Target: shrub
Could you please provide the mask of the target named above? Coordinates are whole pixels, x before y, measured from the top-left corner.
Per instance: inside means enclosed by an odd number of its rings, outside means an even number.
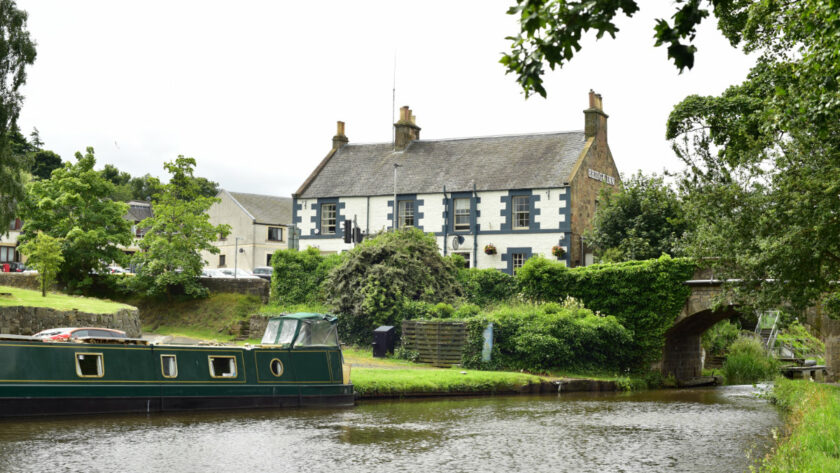
[[[810,357],[822,357],[825,351],[825,346],[819,339],[810,334],[806,328],[796,320],[786,328],[780,332],[777,338],[777,342],[789,346],[793,351],[796,358],[804,359]]]
[[[752,337],[741,337],[730,345],[722,370],[728,384],[750,384],[760,381],[773,379],[779,372],[779,362],[767,353],[759,340]]]
[[[600,316],[583,307],[566,308],[558,304],[526,304],[513,306],[504,306],[488,314],[467,320],[468,340],[465,346],[462,364],[466,367],[489,369],[494,368],[523,369],[531,371],[545,371],[551,368],[572,369],[605,369],[616,370],[626,368],[628,361],[628,351],[631,341],[631,334],[613,316]],[[483,347],[483,331],[489,322],[494,323],[494,343],[491,363],[481,362],[481,351]]]
[[[342,256],[336,255],[322,256],[317,249],[310,247],[302,251],[292,249],[276,251],[272,258],[273,273],[271,283],[271,303],[277,305],[290,305],[312,303],[320,303],[324,301],[322,285],[330,271],[341,262]]]
[[[472,268],[459,270],[457,275],[458,281],[463,289],[465,298],[467,302],[481,306],[486,306],[510,300],[517,293],[516,281],[512,276],[495,269],[481,269]]]
[[[741,329],[735,324],[726,319],[714,325],[703,334],[702,339],[702,345],[706,352],[707,356],[720,356],[724,355],[725,351],[738,337]]]
[[[534,301],[564,301],[569,295],[584,302],[589,309],[615,316],[622,326],[633,334],[633,342],[629,354],[632,368],[641,369],[661,357],[665,332],[673,323],[690,293],[690,288],[683,283],[691,278],[696,266],[693,260],[663,256],[658,259],[611,264],[600,264],[570,269],[561,263],[540,257],[532,257],[517,271],[516,278],[520,292],[526,297]]]
[[[441,257],[435,238],[417,229],[410,229],[380,234],[363,242],[348,252],[343,260],[330,274],[325,286],[327,302],[338,309],[339,317],[339,331],[346,342],[360,344],[370,344],[372,330],[381,324],[399,327],[403,319],[412,318],[429,308],[415,302],[440,303],[453,303],[461,297],[461,290],[455,277],[457,271],[451,260]]]

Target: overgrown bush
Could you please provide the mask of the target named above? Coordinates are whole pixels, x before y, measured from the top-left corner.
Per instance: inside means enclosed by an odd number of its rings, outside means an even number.
[[[492,268],[488,269],[482,269],[470,268],[458,270],[457,278],[464,291],[464,296],[467,302],[481,306],[486,306],[510,300],[517,292],[516,280],[512,276]]]
[[[292,249],[276,251],[272,257],[273,275],[272,273],[270,303],[277,305],[289,305],[311,303],[320,303],[324,301],[324,295],[322,285],[330,271],[340,263],[343,258],[339,255],[322,256],[317,249],[310,247],[302,251]]]
[[[345,258],[331,273],[325,286],[328,303],[336,308],[339,315],[339,329],[343,340],[350,343],[367,344],[371,342],[372,330],[381,325],[400,326],[402,320],[415,317],[419,311],[425,311],[429,308],[416,302],[454,304],[463,294],[455,277],[457,270],[451,260],[441,257],[435,238],[416,229],[411,229],[380,234],[363,242],[347,253]]]
[[[804,359],[810,357],[823,357],[825,351],[825,347],[822,341],[810,334],[806,328],[796,320],[778,334],[777,339],[777,344],[784,344],[791,348],[796,358]]]
[[[741,337],[730,345],[722,370],[728,384],[749,384],[772,379],[779,373],[779,364],[777,360],[767,353],[759,340],[752,337]]]
[[[702,346],[706,352],[707,356],[722,356],[730,345],[738,338],[740,331],[738,325],[727,320],[724,320],[719,322],[706,331],[702,336]]]
[[[579,304],[564,305],[558,304],[522,304],[501,307],[485,315],[477,316],[467,320],[468,340],[464,351],[462,364],[466,367],[488,369],[498,368],[517,369],[539,372],[554,368],[577,370],[622,370],[628,366],[628,355],[632,340],[630,332],[622,326],[615,317],[596,314]],[[481,361],[484,328],[493,322],[494,342],[491,362],[487,363]]]
[[[665,332],[673,323],[690,294],[690,288],[683,283],[691,278],[696,266],[693,260],[664,256],[657,259],[613,264],[600,264],[570,269],[558,262],[539,257],[530,258],[517,272],[516,277],[520,292],[526,297],[536,301],[561,301],[570,296],[580,300],[590,309],[615,316],[621,324],[632,333],[633,343],[629,350],[630,366],[636,369],[642,369],[661,357]]]

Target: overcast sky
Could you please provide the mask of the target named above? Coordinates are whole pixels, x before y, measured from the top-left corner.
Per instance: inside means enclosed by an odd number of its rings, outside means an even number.
[[[582,129],[589,88],[602,94],[609,119],[609,144],[621,173],[680,168],[664,136],[666,119],[673,106],[689,94],[717,94],[743,79],[754,60],[733,49],[709,21],[699,30],[695,69],[680,75],[667,59],[665,48],[652,48],[653,19],[672,15],[671,1],[642,1],[642,10],[633,20],[621,19],[616,40],[588,38],[570,66],[547,74],[548,98],[534,97],[526,100],[512,76],[506,76],[498,60],[509,45],[504,38],[517,32],[515,19],[504,13],[513,0],[442,1],[314,2],[175,0],[114,1],[18,0],[19,7],[29,12],[29,30],[38,44],[38,60],[28,71],[24,106],[19,123],[26,135],[36,126],[46,146],[67,160],[87,146],[94,146],[99,169],[108,162],[133,175],[164,175],[162,164],[182,154],[198,159],[197,173],[233,191],[290,196],[330,149],[336,120],[344,120],[351,144],[391,141],[392,89],[396,53],[396,106],[411,105],[424,139],[480,136]]]

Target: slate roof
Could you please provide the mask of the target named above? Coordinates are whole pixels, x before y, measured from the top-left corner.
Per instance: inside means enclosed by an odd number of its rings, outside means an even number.
[[[334,153],[306,187],[300,190],[299,198],[383,195],[393,194],[394,163],[398,163],[397,192],[403,194],[439,193],[445,185],[447,192],[472,191],[474,182],[477,191],[558,187],[569,181],[571,172],[584,147],[586,139],[583,131],[438,140],[414,140],[402,152],[394,152],[392,143],[374,144],[347,144]]]
[[[292,222],[292,199],[289,197],[282,197],[256,194],[233,192],[225,191],[242,207],[253,216],[257,223],[277,225],[290,225]]]
[[[135,221],[139,222],[153,215],[150,202],[144,201],[130,201],[126,203],[129,205],[128,212],[122,217],[125,219],[133,222]]]

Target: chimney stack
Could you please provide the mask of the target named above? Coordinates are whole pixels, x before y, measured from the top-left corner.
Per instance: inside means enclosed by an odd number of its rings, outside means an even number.
[[[400,117],[398,122],[394,124],[394,137],[395,135],[394,146],[395,150],[404,150],[411,141],[419,139],[421,128],[417,126],[415,120],[416,118],[408,106],[403,106],[400,110]]]
[[[607,127],[607,121],[608,115],[605,114],[603,110],[602,98],[600,94],[596,94],[593,90],[589,90],[589,108],[584,110],[585,118],[585,135],[587,138],[594,137],[602,132],[606,137]]]
[[[337,134],[332,139],[332,145],[333,149],[339,149],[345,145],[350,141],[345,134],[345,123],[342,121],[337,121]]]

